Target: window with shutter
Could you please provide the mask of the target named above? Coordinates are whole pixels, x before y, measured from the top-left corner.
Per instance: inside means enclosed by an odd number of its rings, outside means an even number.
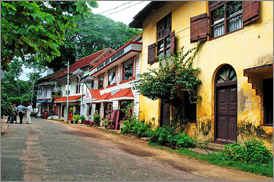
[[[199,41],[203,41],[207,40],[208,28],[208,26],[207,13],[206,13],[193,17],[190,18],[190,42],[193,43]]]
[[[226,34],[242,28],[243,27],[242,18],[242,2],[240,1],[232,1],[234,2],[229,2],[223,3],[225,2],[220,2],[215,4],[210,7],[210,20],[211,24],[210,28],[211,34],[211,38],[215,38]]]
[[[155,61],[155,50],[156,44],[154,43],[148,46],[148,64],[153,64]]]
[[[170,56],[171,52],[175,52],[175,33],[173,32],[171,32],[171,13],[165,17],[157,23],[157,56],[160,57],[164,55],[169,56]]]
[[[243,1],[243,22],[244,26],[249,24],[253,22],[258,19],[259,19],[259,1]]]

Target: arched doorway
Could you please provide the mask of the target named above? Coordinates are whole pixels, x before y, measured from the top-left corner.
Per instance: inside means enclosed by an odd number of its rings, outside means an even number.
[[[235,70],[229,65],[225,65],[219,69],[216,75],[215,80],[215,142],[218,143],[223,143],[221,144],[236,142],[237,140],[237,76]]]

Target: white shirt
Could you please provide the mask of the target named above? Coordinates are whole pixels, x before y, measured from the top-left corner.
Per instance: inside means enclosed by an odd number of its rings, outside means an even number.
[[[31,112],[32,110],[32,106],[30,104],[27,108],[27,110]]]

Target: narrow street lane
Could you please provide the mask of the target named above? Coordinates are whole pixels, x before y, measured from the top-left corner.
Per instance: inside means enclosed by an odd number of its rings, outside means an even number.
[[[149,181],[182,181],[233,180],[235,179],[248,181],[255,180],[271,180],[271,178],[257,176],[249,173],[217,167],[181,156],[147,146],[144,142],[133,139],[110,132],[83,126],[75,126],[61,124],[57,122],[33,118],[31,125],[23,124],[10,124],[6,134],[1,137],[1,177],[2,181],[40,181],[44,180],[51,181],[130,181],[134,180]],[[216,174],[216,170],[222,170],[222,173]],[[200,164],[200,168],[198,169],[195,163]],[[212,172],[208,172],[211,167]]]

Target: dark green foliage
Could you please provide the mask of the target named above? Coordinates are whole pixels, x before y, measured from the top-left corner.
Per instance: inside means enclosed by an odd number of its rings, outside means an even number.
[[[157,127],[155,131],[154,132],[153,131],[151,137],[152,135],[151,141],[159,143],[161,145],[165,145],[167,144],[171,146],[176,147],[174,146],[181,148],[187,148],[196,147],[196,139],[191,137],[186,133],[182,132],[177,133],[177,134],[173,131],[172,127],[168,126],[164,126],[162,127]]]
[[[95,124],[99,124],[101,120],[101,116],[98,114],[93,116],[93,120]]]
[[[245,141],[243,146],[237,143],[234,143],[225,145],[224,150],[220,153],[224,156],[232,160],[237,161],[241,161],[247,163],[253,164],[255,163],[268,164],[270,160],[273,160],[273,155],[270,151],[266,146],[265,147],[263,143],[264,142],[253,139],[251,140]]]
[[[73,29],[75,25],[73,22],[74,17],[84,15],[91,10],[89,7],[97,7],[97,3],[93,1],[48,1],[47,3],[40,1],[1,1],[1,33],[2,37],[1,44],[1,65],[3,69],[6,69],[9,62],[16,57],[21,57],[24,61],[26,55],[33,55],[36,61],[41,61],[41,60],[49,62],[60,55],[59,48],[60,45],[64,44],[65,35],[66,29]]]
[[[36,112],[31,112],[30,116],[32,117],[36,117]]]
[[[186,118],[184,111],[185,109],[185,101],[181,100],[180,96],[184,93],[188,92],[190,103],[197,103],[201,97],[197,95],[197,90],[202,82],[198,78],[199,68],[193,68],[193,62],[202,44],[200,43],[198,46],[189,50],[185,53],[183,49],[184,47],[175,55],[169,57],[165,56],[159,58],[159,68],[151,69],[147,72],[140,74],[140,80],[136,81],[137,88],[140,90],[140,94],[148,98],[153,100],[162,99],[165,103],[169,103],[175,109],[172,109],[172,124],[173,130],[181,129],[179,130],[183,132],[190,118]]]
[[[169,126],[165,126],[161,127],[157,127],[155,131],[153,132],[151,140],[152,142],[156,142],[162,145],[166,144],[164,143],[169,143],[174,134],[172,128]]]
[[[12,114],[13,113],[12,106],[12,105],[7,95],[4,91],[4,87],[5,86],[1,85],[1,116],[6,115],[4,116],[8,116]]]
[[[125,127],[123,127],[121,132],[122,134],[129,133],[135,134],[139,136],[140,137],[145,137],[150,136],[151,130],[149,130],[151,126],[150,124],[145,124],[144,121],[139,122],[136,120],[135,120],[131,122],[129,121],[124,121]]]

